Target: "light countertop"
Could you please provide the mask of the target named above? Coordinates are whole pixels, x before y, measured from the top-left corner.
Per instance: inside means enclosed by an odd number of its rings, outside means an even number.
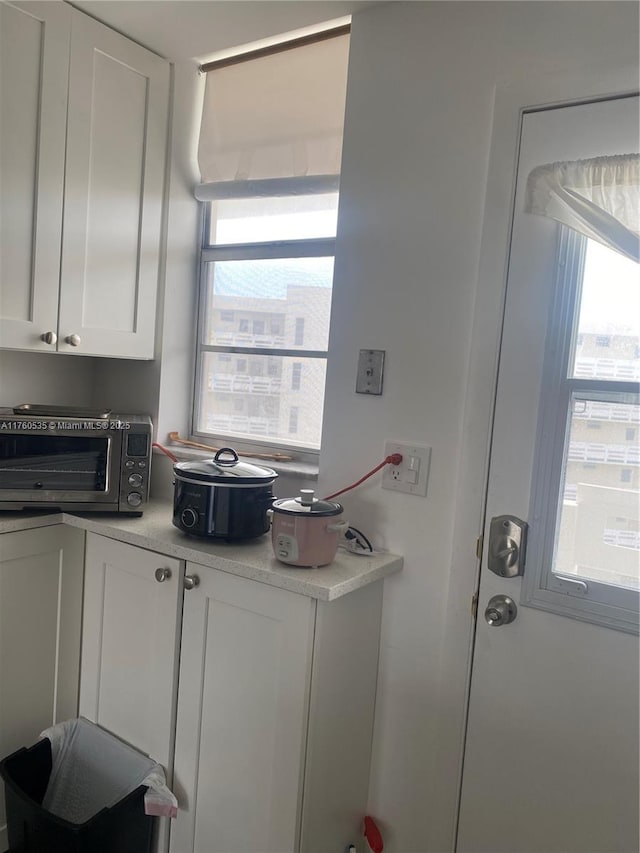
[[[276,560],[273,554],[270,535],[266,534],[256,539],[234,543],[189,536],[172,525],[172,504],[168,501],[152,501],[141,517],[133,518],[114,514],[54,512],[50,513],[0,512],[0,534],[63,523],[165,555],[207,566],[321,600],[330,601],[400,571],[403,564],[402,557],[382,552],[375,552],[371,555],[356,555],[339,548],[335,559],[330,565],[315,569],[290,568]]]

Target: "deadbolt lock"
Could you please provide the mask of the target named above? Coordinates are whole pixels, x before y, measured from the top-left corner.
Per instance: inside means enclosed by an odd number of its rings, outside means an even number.
[[[514,516],[503,515],[495,517],[491,520],[488,555],[488,568],[497,575],[501,577],[515,577],[523,574],[526,548],[527,523]]]

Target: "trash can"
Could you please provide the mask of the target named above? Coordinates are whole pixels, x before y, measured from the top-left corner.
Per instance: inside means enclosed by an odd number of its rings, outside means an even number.
[[[0,762],[0,777],[4,780],[9,853],[151,853],[155,814],[175,815],[175,799],[164,783],[164,773],[159,765],[104,730],[85,720],[79,719],[63,723],[45,732],[45,737],[30,748],[21,748]],[[145,809],[145,797],[151,793],[151,806]]]

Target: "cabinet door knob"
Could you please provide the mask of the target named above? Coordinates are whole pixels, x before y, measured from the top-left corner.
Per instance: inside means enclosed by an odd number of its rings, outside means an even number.
[[[55,345],[57,341],[57,336],[55,332],[51,331],[47,331],[40,336],[41,340],[46,343],[50,345]]]
[[[155,572],[155,577],[157,582],[161,583],[170,578],[171,576],[171,570],[167,568],[158,568]]]
[[[75,334],[71,334],[66,337],[65,341],[72,346],[76,347],[80,345],[81,339],[79,335]]]
[[[199,576],[195,575],[191,576],[192,575],[185,575],[184,582],[184,587],[186,590],[190,590],[199,585],[200,581]]]

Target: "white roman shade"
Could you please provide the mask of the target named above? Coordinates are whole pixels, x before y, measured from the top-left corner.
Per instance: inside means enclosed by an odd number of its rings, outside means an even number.
[[[570,162],[559,162],[539,166],[529,174],[525,209],[529,212],[550,217],[638,262],[640,257],[640,154],[606,156]]]
[[[310,41],[273,52],[264,51],[205,66],[207,75],[198,153],[198,160],[203,183],[195,195],[200,198],[215,197],[215,189],[205,185],[212,184],[339,175],[340,170],[349,42],[349,35],[341,28],[341,34]]]

